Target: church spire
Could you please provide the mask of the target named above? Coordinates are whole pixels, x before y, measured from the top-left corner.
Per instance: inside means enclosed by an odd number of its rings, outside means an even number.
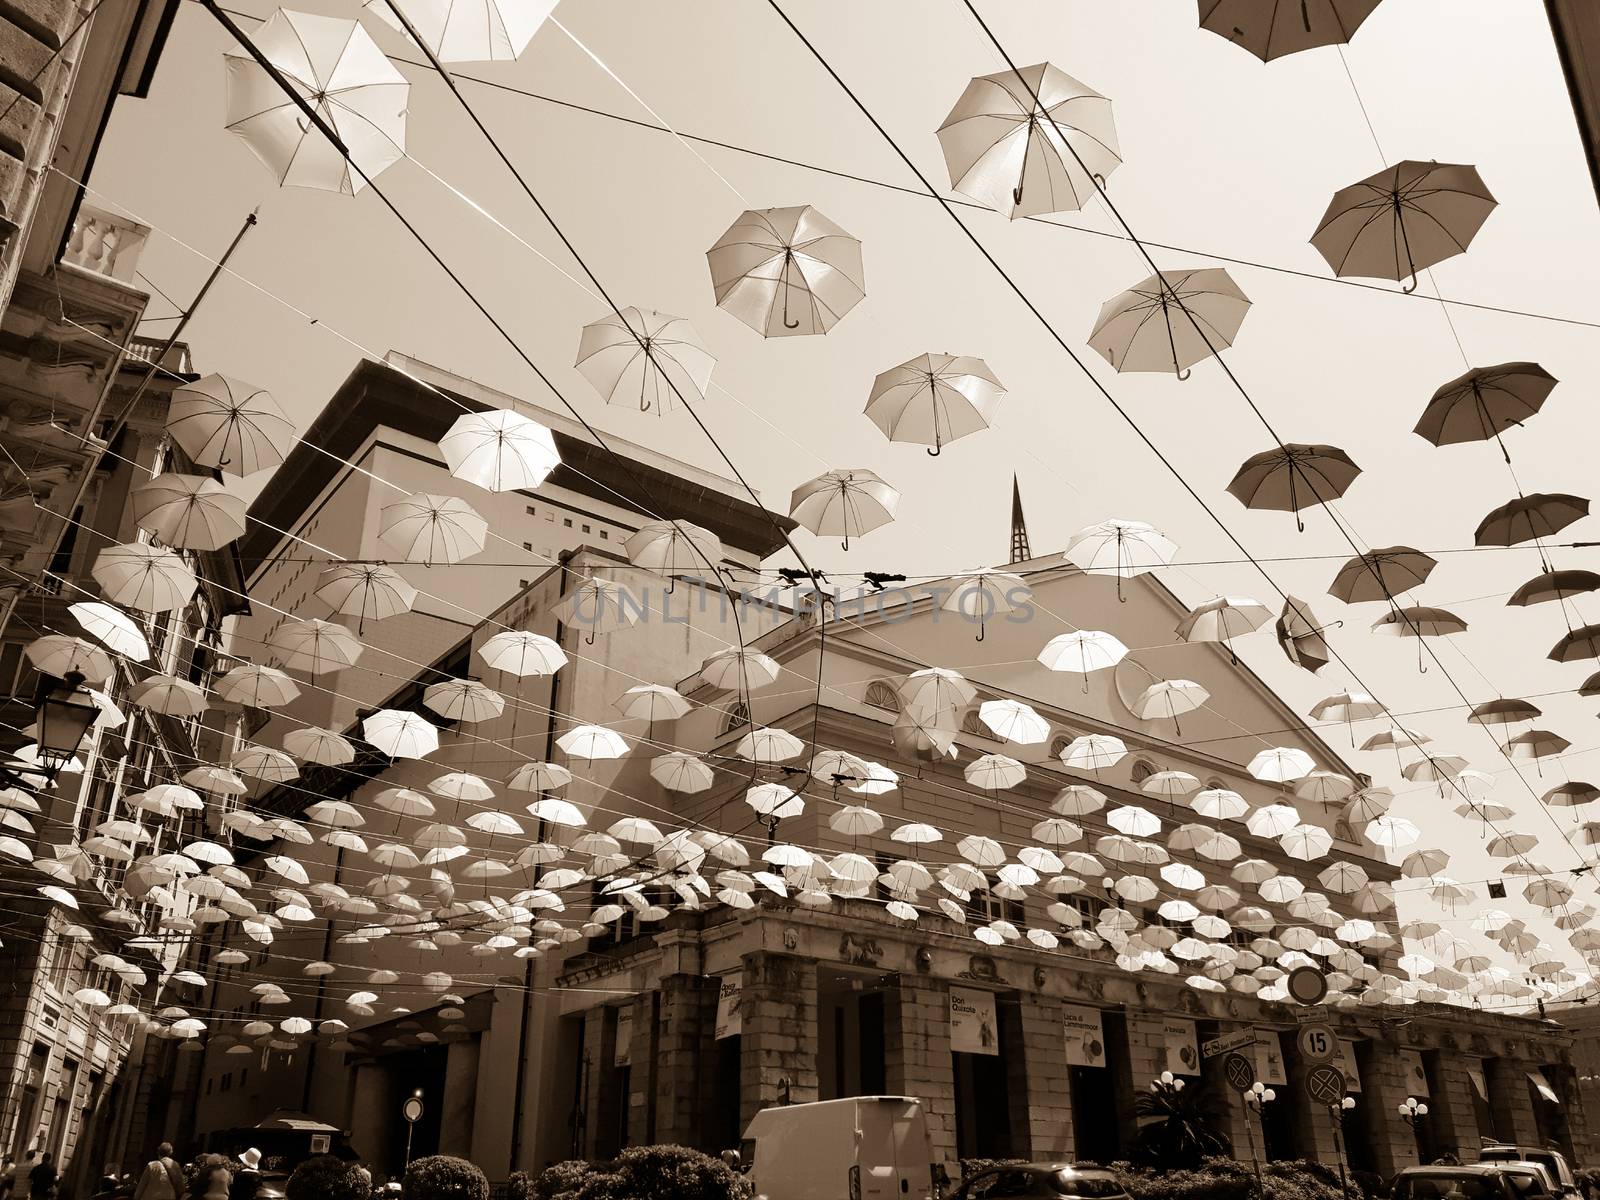
[[[1017,477],[1014,473],[1013,482],[1010,545],[1008,562],[1013,563],[1025,561],[1031,558],[1028,536],[1024,519]]]

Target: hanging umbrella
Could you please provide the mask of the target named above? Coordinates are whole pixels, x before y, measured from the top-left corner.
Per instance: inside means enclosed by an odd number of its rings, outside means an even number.
[[[1600,574],[1585,570],[1549,571],[1530,580],[1517,589],[1507,602],[1508,606],[1528,606],[1553,600],[1559,601],[1600,589]]]
[[[1331,660],[1332,655],[1324,636],[1326,629],[1305,602],[1289,594],[1275,626],[1275,633],[1286,656],[1294,664],[1313,673],[1317,672]]]
[[[970,762],[963,772],[967,782],[986,791],[995,791],[1009,789],[1021,783],[1026,778],[1026,768],[1016,760],[1002,754],[986,754]]]
[[[1381,0],[1302,0],[1285,3],[1280,0],[1198,0],[1200,25],[1268,62],[1278,57],[1324,46],[1347,43]]]
[[[1199,684],[1188,680],[1171,680],[1152,683],[1135,699],[1130,708],[1134,715],[1144,720],[1172,719],[1181,737],[1181,726],[1178,721],[1180,716],[1204,706],[1211,694]]]
[[[362,563],[337,563],[323,571],[316,595],[336,613],[358,617],[358,635],[363,631],[365,619],[380,620],[409,611],[417,598],[417,591],[392,568],[384,564]]]
[[[68,611],[85,631],[109,649],[134,661],[143,662],[150,658],[150,648],[143,632],[132,618],[111,605],[96,601],[83,601],[68,605]]]
[[[168,472],[135,489],[131,495],[134,518],[141,527],[169,547],[214,551],[242,536],[246,525],[246,501],[241,497],[229,494],[223,484],[207,476]]]
[[[1118,582],[1118,598],[1122,599],[1121,580],[1168,564],[1175,557],[1178,547],[1149,524],[1137,521],[1110,519],[1078,531],[1069,541],[1063,553],[1067,560],[1089,574],[1113,574]]]
[[[817,536],[840,536],[847,551],[850,537],[858,537],[894,520],[901,493],[871,471],[859,468],[831,470],[796,488],[792,494],[790,516]]]
[[[1176,628],[1177,636],[1188,642],[1226,642],[1260,628],[1271,618],[1270,610],[1255,600],[1243,597],[1219,597],[1199,605],[1190,611]]]
[[[770,765],[788,761],[800,755],[805,750],[805,742],[786,730],[764,727],[753,729],[744,735],[735,746],[734,754],[749,761]]]
[[[697,574],[703,571],[714,573],[724,554],[722,543],[715,534],[690,522],[659,520],[646,522],[625,541],[624,549],[634,566],[657,571],[670,578],[678,575]]]
[[[450,0],[404,0],[403,12],[428,49],[443,62],[511,61],[518,58],[555,8],[558,0],[483,0],[479,3],[463,4]],[[370,0],[363,6],[400,32],[406,31],[385,0]]]
[[[1114,765],[1127,755],[1127,748],[1120,739],[1110,735],[1092,734],[1077,737],[1060,752],[1059,758],[1066,767],[1081,770],[1087,769],[1097,771]],[[1063,815],[1074,815],[1064,810],[1056,808]],[[1085,790],[1099,796],[1092,788]],[[1058,796],[1057,805],[1063,797]],[[1105,803],[1102,795],[1099,802]]]
[[[810,206],[745,211],[706,254],[717,304],[761,334],[768,337],[825,333],[865,296],[860,242]]]
[[[1361,470],[1343,450],[1330,446],[1289,443],[1253,456],[1243,463],[1226,489],[1248,508],[1295,512],[1299,531],[1305,528],[1298,515],[1301,510],[1314,504],[1327,503],[1342,496]]]
[[[1467,718],[1469,722],[1489,727],[1503,727],[1522,722],[1536,719],[1543,714],[1537,706],[1520,699],[1499,699],[1474,706]]]
[[[913,671],[897,689],[904,712],[932,716],[962,709],[974,699],[977,690],[961,674],[948,668],[931,667]]]
[[[25,646],[24,653],[29,663],[41,674],[63,679],[70,673],[81,675],[87,682],[99,684],[108,681],[114,670],[112,660],[105,650],[81,638],[58,634],[50,634],[34,639]]]
[[[1567,494],[1534,494],[1519,497],[1489,513],[1475,530],[1475,544],[1479,546],[1510,546],[1544,537],[1549,537],[1589,514],[1589,501],[1585,498]]]
[[[287,620],[274,631],[267,645],[279,652],[284,670],[302,670],[314,675],[352,667],[365,649],[358,636],[344,625],[313,618]]]
[[[1542,802],[1553,807],[1577,807],[1600,800],[1600,789],[1588,783],[1575,781],[1558,785],[1545,793],[1541,798]]]
[[[1337,275],[1413,281],[1406,291],[1415,290],[1417,272],[1464,251],[1497,203],[1473,166],[1404,160],[1336,193],[1310,240]]]
[[[286,783],[298,777],[298,768],[291,758],[281,751],[267,747],[252,745],[246,745],[232,755],[229,764],[231,769],[243,775],[270,783]]]
[[[282,741],[283,750],[303,761],[323,765],[343,765],[354,761],[355,751],[350,742],[340,735],[330,730],[313,726],[309,726],[284,734]]]
[[[258,387],[221,374],[212,374],[174,390],[168,410],[167,431],[193,462],[200,466],[214,468],[243,477],[281,464],[297,440],[294,425],[269,393]],[[268,24],[284,14],[282,9]]]
[[[508,630],[491,636],[479,649],[479,655],[491,669],[523,677],[534,675],[552,675],[569,661],[565,653],[554,640],[543,635],[525,631]]]
[[[626,717],[643,720],[651,724],[658,720],[673,720],[690,712],[691,704],[676,690],[665,685],[645,684],[631,687],[615,702],[614,707]]]
[[[714,652],[703,661],[700,668],[701,678],[712,687],[722,690],[743,692],[763,688],[775,682],[781,669],[775,660],[766,655],[743,646],[737,646]]]
[[[711,767],[695,756],[682,752],[669,752],[650,760],[649,770],[652,777],[666,789],[691,795],[708,789],[714,781],[714,774]]]
[[[984,640],[988,620],[1026,605],[1033,593],[1020,576],[1002,571],[983,571],[956,579],[950,593],[941,604],[941,610],[959,613],[968,620],[977,620],[979,624],[978,641]]]
[[[1119,372],[1166,372],[1187,380],[1193,365],[1231,346],[1251,303],[1223,268],[1211,268],[1158,273],[1106,302],[1101,309],[1088,343]]]
[[[444,719],[458,722],[475,723],[494,718],[502,714],[505,704],[504,698],[478,681],[469,679],[455,679],[429,685],[423,696],[424,705]]]
[[[214,692],[219,699],[254,708],[272,708],[287,705],[300,695],[300,689],[283,671],[265,666],[247,664],[233,668],[217,679],[214,685]]]
[[[695,402],[704,399],[716,361],[702,343],[693,326],[684,318],[629,306],[601,318],[583,328],[575,366],[608,404],[635,404],[640,412],[664,413],[681,401]]]
[[[252,34],[255,46],[342,141],[357,169],[352,169],[338,149],[306,119],[298,105],[286,97],[274,78],[243,51],[227,51],[227,129],[239,136],[282,186],[301,186],[354,194],[370,179],[404,156],[405,122],[409,85],[358,22],[279,9]]]
[[[460,415],[437,443],[454,477],[494,492],[536,489],[562,461],[551,430],[523,415],[508,409],[493,409]]]
[[[1316,770],[1296,782],[1293,793],[1298,797],[1329,807],[1341,804],[1350,797],[1356,789],[1356,782],[1348,777],[1335,772]]]
[[[1420,638],[1450,636],[1467,631],[1468,625],[1464,620],[1444,609],[1422,606],[1397,607],[1373,623],[1370,630],[1374,633],[1400,637]],[[1426,671],[1419,639],[1418,652],[1419,669]]]
[[[978,718],[998,739],[1024,745],[1043,743],[1049,736],[1051,727],[1048,721],[1030,706],[1020,701],[1002,699],[982,701],[978,710]]]
[[[163,613],[184,607],[192,598],[197,586],[196,577],[173,551],[141,543],[129,543],[107,547],[100,551],[91,572],[94,579],[101,585],[103,598],[109,602],[145,613]]]
[[[439,745],[437,728],[416,713],[391,709],[380,709],[362,720],[362,737],[370,744],[391,758],[422,759],[435,752]]]
[[[1422,585],[1437,565],[1437,560],[1422,552],[1405,546],[1393,546],[1367,551],[1348,561],[1340,568],[1328,590],[1329,594],[1347,603],[1387,600]]]
[[[1569,662],[1592,658],[1600,660],[1600,623],[1581,627],[1571,631],[1557,642],[1546,657],[1557,662]]]
[[[1558,381],[1535,362],[1514,362],[1472,369],[1438,388],[1413,431],[1437,446],[1494,438],[1507,462],[1511,460],[1500,435],[1536,414]]]
[[[1248,804],[1240,794],[1232,790],[1219,788],[1209,788],[1199,792],[1190,799],[1190,807],[1200,815],[1219,820],[1236,819],[1246,814],[1250,810]]]
[[[1082,630],[1053,637],[1040,652],[1037,659],[1049,670],[1084,674],[1113,667],[1127,655],[1128,649],[1114,636],[1103,631]],[[1087,691],[1087,678],[1084,686]]]
[[[1315,761],[1304,751],[1296,748],[1272,747],[1257,753],[1246,768],[1254,778],[1268,782],[1291,782],[1310,774],[1315,768]]]
[[[418,493],[382,508],[380,515],[380,539],[399,554],[403,560],[431,565],[436,561],[451,564],[483,551],[489,524],[465,501],[458,497]]]
[[[881,373],[875,378],[864,413],[891,441],[929,446],[928,455],[937,456],[944,445],[988,427],[1005,389],[980,358],[927,353]]]
[[[937,132],[954,190],[1013,218],[1039,214],[1079,210],[1121,161],[1109,100],[1046,62],[972,79]]]
[[[620,735],[611,730],[595,725],[579,725],[557,738],[557,745],[572,758],[580,757],[590,762],[600,759],[613,759],[623,757],[629,750],[628,744]]]
[[[614,580],[591,577],[567,595],[556,607],[556,613],[564,623],[586,628],[585,644],[593,644],[598,634],[611,632],[637,624],[648,610],[648,601]]]

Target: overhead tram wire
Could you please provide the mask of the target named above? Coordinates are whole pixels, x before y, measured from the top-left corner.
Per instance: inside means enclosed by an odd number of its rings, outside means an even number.
[[[1137,421],[1093,372],[998,260],[961,219],[959,215],[815,45],[795,23],[777,0],[766,2],[852,102],[972,244],[1083,375],[1188,494],[1281,598],[1288,598],[1285,591]],[[1330,651],[1361,690],[1374,695],[1345,658],[1329,644]],[[1580,863],[1590,864],[1560,831]],[[1419,752],[1432,762],[1432,755],[1419,747]]]
[[[1190,323],[1237,392],[1280,448],[1287,451],[1286,445],[1268,418],[1247,391],[1199,320],[1181,297],[1166,283],[1166,276],[1115,204],[1110,198],[1103,183],[1090,172],[1076,148],[1066,136],[1053,114],[1042,102],[1035,89],[1022,75],[1014,60],[977,9],[972,0],[960,0],[984,34],[1028,93],[1035,107],[1044,113],[1057,137],[1072,155],[1075,163],[1089,176],[1102,202],[1137,249],[1149,268],[1161,282],[1163,288]],[[1418,627],[1415,621],[1397,602],[1374,570],[1373,575],[1383,590],[1393,612],[1403,617],[1412,634],[1433,661],[1464,703],[1471,704],[1465,693]],[[1593,866],[1567,833],[1542,804],[1532,786],[1518,770],[1518,779],[1581,863]],[[1313,494],[1330,519],[1359,557],[1366,554],[1334,508],[1331,500],[1325,499],[1313,488]],[[1484,727],[1501,754],[1509,754],[1488,728]],[[1468,662],[1490,688],[1494,686],[1468,658]],[[1425,756],[1432,761],[1432,755],[1424,752]],[[769,0],[775,7],[777,0]],[[1341,664],[1349,667],[1341,657]]]

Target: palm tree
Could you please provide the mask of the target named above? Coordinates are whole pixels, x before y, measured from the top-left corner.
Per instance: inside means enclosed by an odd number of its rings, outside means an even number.
[[[1149,1091],[1139,1093],[1135,1100],[1135,1114],[1140,1123],[1135,1139],[1135,1156],[1142,1164],[1169,1170],[1197,1168],[1206,1157],[1232,1155],[1230,1140],[1221,1131],[1221,1106],[1212,1092],[1203,1085],[1186,1089],[1183,1079],[1166,1075],[1153,1083]]]

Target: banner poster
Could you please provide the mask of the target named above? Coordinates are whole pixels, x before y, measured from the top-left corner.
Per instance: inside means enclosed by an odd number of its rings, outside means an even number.
[[[1062,1009],[1067,1062],[1069,1066],[1090,1067],[1103,1067],[1107,1065],[1101,1010],[1093,1007],[1067,1004]]]
[[[983,990],[952,987],[949,993],[950,1027],[950,1046],[952,1051],[995,1056],[999,1054],[997,1019],[994,994]]]

